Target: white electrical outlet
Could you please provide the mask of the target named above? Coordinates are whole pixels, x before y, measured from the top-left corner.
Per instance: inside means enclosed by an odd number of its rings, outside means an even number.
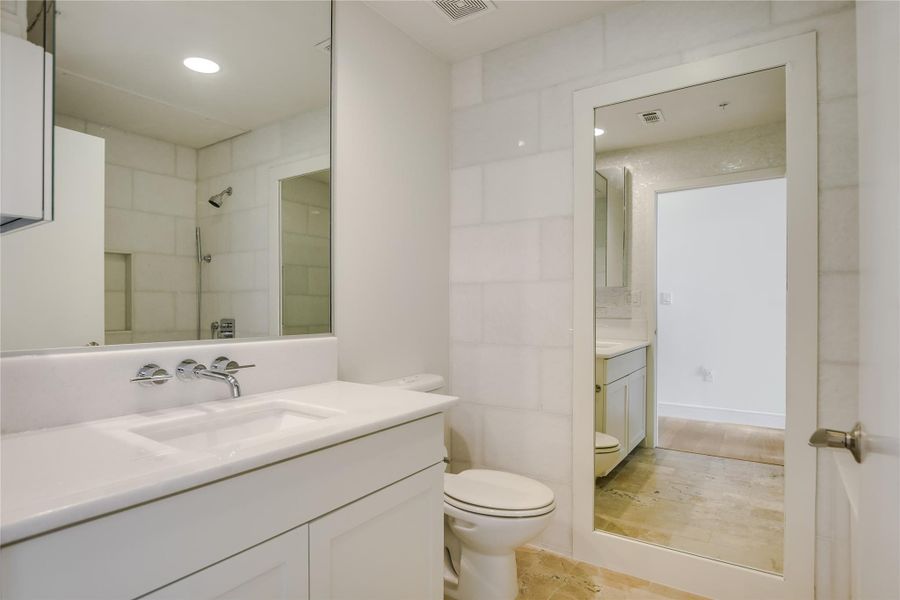
[[[671,305],[673,302],[673,296],[671,292],[661,292],[659,296],[660,296],[660,301],[659,299],[661,305]]]

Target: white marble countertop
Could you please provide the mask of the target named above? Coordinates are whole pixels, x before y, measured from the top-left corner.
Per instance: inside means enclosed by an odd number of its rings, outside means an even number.
[[[0,436],[0,543],[6,544],[230,476],[447,410],[457,399],[449,396],[337,381],[247,396],[238,399],[217,401],[54,428]],[[293,430],[287,429],[201,451],[180,449],[138,434],[133,430],[162,425],[188,417],[200,418],[235,409],[242,410],[273,401],[300,403],[329,416]]]
[[[602,340],[598,339],[596,342],[596,358],[611,358],[641,348],[649,346],[649,342],[641,340]]]

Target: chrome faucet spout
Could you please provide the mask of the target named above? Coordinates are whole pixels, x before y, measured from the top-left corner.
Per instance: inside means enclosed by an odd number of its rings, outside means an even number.
[[[199,378],[224,382],[230,385],[232,399],[241,397],[241,386],[234,374],[237,370],[255,367],[254,363],[242,365],[223,356],[219,356],[212,364],[210,368],[192,359],[183,359],[176,369],[176,375],[179,379],[188,381]]]
[[[194,371],[196,376],[212,380],[216,380],[225,382],[229,384],[231,388],[231,398],[239,398],[241,395],[241,387],[236,377],[230,373],[205,369],[198,369]]]

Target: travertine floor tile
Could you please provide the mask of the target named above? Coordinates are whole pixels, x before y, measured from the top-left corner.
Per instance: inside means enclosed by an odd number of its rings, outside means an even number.
[[[783,504],[784,470],[782,466],[661,449],[638,448],[607,476],[598,480],[595,492],[595,527],[600,530],[770,572],[783,573],[783,544],[784,510]]]
[[[517,552],[517,562],[520,594],[516,600],[706,600],[702,597],[581,562],[577,562],[554,553],[530,547],[522,547]]]

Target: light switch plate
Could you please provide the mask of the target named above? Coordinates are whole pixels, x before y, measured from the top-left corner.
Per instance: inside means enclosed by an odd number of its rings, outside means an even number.
[[[660,292],[660,305],[671,305],[673,301],[672,292]]]

